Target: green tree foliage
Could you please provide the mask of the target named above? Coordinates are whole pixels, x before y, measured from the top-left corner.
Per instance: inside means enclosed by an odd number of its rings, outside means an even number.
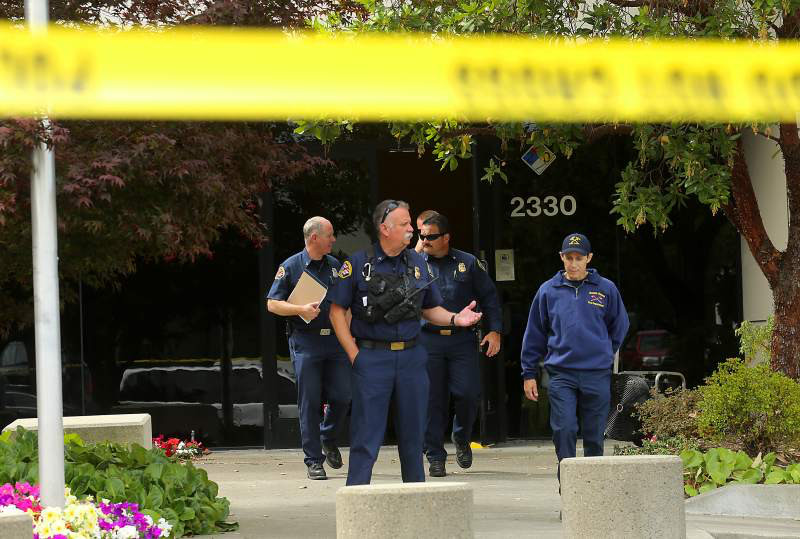
[[[612,211],[621,227],[630,232],[645,224],[657,233],[672,225],[671,215],[693,197],[716,213],[722,210],[746,241],[772,289],[775,303],[775,330],[771,343],[773,368],[795,377],[800,376],[800,342],[792,337],[800,327],[800,279],[794,272],[800,251],[800,141],[795,124],[770,125],[661,123],[564,125],[532,122],[468,124],[453,118],[407,123],[389,123],[392,134],[403,142],[417,145],[420,152],[431,151],[444,169],[457,167],[459,160],[469,157],[475,135],[494,134],[504,144],[543,144],[569,159],[576,147],[609,136],[628,136],[639,156],[624,168],[614,193]],[[315,16],[309,24],[320,32],[415,32],[440,37],[474,34],[518,34],[542,37],[579,38],[675,38],[773,41],[800,38],[800,0],[699,0],[677,1],[642,0],[559,1],[547,0],[361,0],[370,14],[344,22],[336,17]],[[765,231],[744,156],[742,136],[747,133],[773,141],[777,157],[784,156],[791,219],[799,226],[790,226],[787,251],[777,251]],[[298,132],[319,132],[334,124],[339,132],[347,123],[340,119],[303,122],[298,127]],[[483,180],[505,179],[502,160],[492,160],[484,171]]]
[[[263,243],[270,233],[259,220],[260,193],[306,178],[323,176],[335,181],[339,173],[329,160],[309,151],[286,123],[136,122],[55,121],[53,130],[47,134],[37,121],[26,119],[0,119],[0,327],[0,335],[32,323],[32,275],[30,191],[31,149],[40,140],[55,148],[61,289],[63,302],[75,299],[77,279],[94,286],[113,284],[122,276],[135,271],[137,264],[155,261],[193,262],[198,257],[209,257],[222,233],[238,234],[255,247]],[[86,2],[50,2],[50,18],[58,24],[75,22],[124,26],[135,24],[160,25],[203,24],[293,27],[322,11],[342,22],[364,9],[352,3],[322,0],[268,1],[99,0]],[[20,22],[24,15],[23,1],[0,1],[0,18]]]

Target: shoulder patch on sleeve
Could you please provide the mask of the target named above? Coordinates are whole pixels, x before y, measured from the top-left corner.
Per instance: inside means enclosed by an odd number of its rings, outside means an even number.
[[[279,280],[283,278],[285,276],[286,272],[284,267],[283,266],[279,266],[275,278],[275,280]]]
[[[487,272],[487,270],[486,263],[482,260],[480,258],[476,258],[476,262],[479,268],[485,272]]]
[[[345,261],[342,266],[338,273],[338,277],[342,279],[350,277],[352,274],[352,266],[349,261]]]

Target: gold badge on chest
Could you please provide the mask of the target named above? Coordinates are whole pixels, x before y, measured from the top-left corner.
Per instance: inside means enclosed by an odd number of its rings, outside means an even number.
[[[459,262],[458,267],[458,271],[462,273],[468,271],[466,270],[466,266],[463,262]]]
[[[415,266],[414,269],[415,278],[419,280],[421,276],[421,272],[419,267]]]

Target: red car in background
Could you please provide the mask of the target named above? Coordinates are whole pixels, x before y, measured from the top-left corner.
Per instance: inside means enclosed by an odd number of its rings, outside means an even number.
[[[644,330],[636,333],[625,345],[620,353],[621,369],[626,371],[677,370],[677,361],[673,354],[673,342],[674,336],[666,330]]]

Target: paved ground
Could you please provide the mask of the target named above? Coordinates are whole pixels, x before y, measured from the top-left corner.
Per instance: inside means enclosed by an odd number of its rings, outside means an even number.
[[[325,481],[308,481],[300,450],[241,450],[217,451],[196,462],[220,485],[220,494],[231,501],[231,520],[239,521],[240,531],[201,538],[217,537],[221,539],[294,538],[335,538],[335,492],[345,484],[348,454],[346,449],[342,451],[345,464],[341,470],[326,469],[329,479]],[[556,461],[551,442],[527,442],[474,450],[474,466],[468,470],[460,470],[451,456],[447,463],[448,477],[428,480],[433,481],[464,481],[472,485],[474,492],[474,512],[473,527],[476,538],[561,538],[560,505],[555,474]],[[690,531],[689,537],[710,537],[691,533],[691,528],[715,529],[725,533],[718,537],[800,537],[800,524],[796,521],[781,522],[713,517],[691,517],[686,520]],[[384,446],[381,451],[373,476],[373,483],[401,482],[396,446]],[[612,454],[614,443],[607,443],[606,454]]]
[[[335,537],[335,492],[345,484],[348,452],[343,448],[344,467],[339,470],[326,469],[329,479],[325,481],[311,481],[306,478],[301,450],[240,450],[214,452],[198,462],[220,486],[220,495],[228,497],[231,502],[232,519],[240,523],[239,532],[219,535],[227,539],[272,537],[309,539]],[[555,457],[551,442],[541,442],[474,450],[474,464],[470,470],[461,470],[451,457],[447,463],[448,477],[428,479],[432,481],[466,481],[474,487],[474,524],[476,537],[526,537],[561,538],[559,515],[560,504],[555,476]],[[396,446],[384,446],[381,451],[373,475],[373,483],[401,482]]]

